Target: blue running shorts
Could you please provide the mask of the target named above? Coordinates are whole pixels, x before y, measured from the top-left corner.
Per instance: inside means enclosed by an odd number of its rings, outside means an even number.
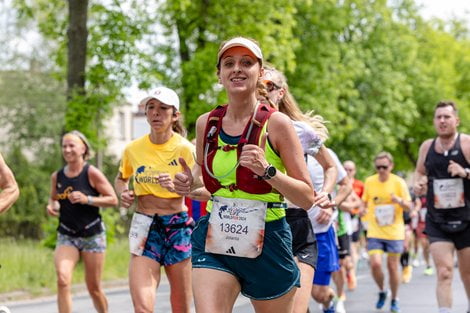
[[[292,237],[290,229],[285,218],[265,223],[264,243],[262,252],[257,258],[247,258],[216,254],[205,252],[205,242],[210,214],[207,215],[199,219],[192,236],[193,253],[192,258],[193,268],[208,268],[223,271],[231,274],[239,280],[241,287],[241,293],[249,298],[257,300],[266,300],[278,298],[289,292],[294,287],[300,287],[300,272],[295,262],[292,252]]]

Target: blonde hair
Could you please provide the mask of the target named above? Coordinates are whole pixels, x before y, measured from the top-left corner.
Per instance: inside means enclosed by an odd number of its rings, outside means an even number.
[[[85,161],[90,159],[91,157],[92,152],[91,147],[85,135],[79,131],[77,130],[73,130],[71,131],[66,133],[62,136],[61,141],[62,142],[64,138],[68,136],[72,136],[80,140],[84,145],[86,149],[84,154],[83,157],[83,158]]]
[[[303,113],[300,109],[296,101],[293,96],[290,92],[286,77],[283,73],[272,66],[273,65],[266,64],[264,67],[265,71],[270,71],[278,75],[279,79],[280,77],[281,86],[285,91],[284,95],[281,99],[277,105],[279,111],[287,115],[291,120],[296,121],[302,121],[308,123],[312,127],[323,142],[327,140],[329,136],[328,130],[325,124],[327,123],[321,115],[315,114],[313,110]]]
[[[378,153],[375,158],[374,161],[374,162],[379,159],[385,158],[389,160],[391,164],[392,162],[393,164],[393,156],[388,152],[383,151],[383,152]]]
[[[183,137],[186,137],[187,135],[187,130],[184,125],[184,118],[182,114],[180,112],[179,118],[173,123],[172,128],[173,131],[179,134]],[[176,114],[176,108],[173,107],[173,114]]]
[[[258,80],[257,85],[257,90],[256,90],[258,97],[257,95],[258,100],[268,103],[271,107],[277,109],[275,110],[279,110],[279,109],[275,103],[269,98],[267,89],[265,84]]]

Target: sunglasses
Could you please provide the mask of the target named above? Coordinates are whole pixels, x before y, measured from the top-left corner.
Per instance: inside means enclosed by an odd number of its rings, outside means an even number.
[[[378,170],[387,170],[389,167],[390,166],[382,165],[377,165],[376,168]]]
[[[264,80],[264,82],[266,86],[266,88],[268,92],[272,92],[274,90],[278,90],[282,88],[282,87],[275,84],[274,82],[266,80],[265,82]]]

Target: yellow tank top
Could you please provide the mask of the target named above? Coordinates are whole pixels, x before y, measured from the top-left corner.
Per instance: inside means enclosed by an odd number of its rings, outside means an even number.
[[[183,171],[178,159],[182,156],[191,169],[195,162],[194,153],[194,146],[187,140],[177,133],[174,133],[172,137],[166,142],[162,144],[155,144],[151,142],[148,134],[133,141],[125,147],[119,169],[124,179],[133,176],[134,189],[135,195],[152,195],[163,198],[176,198],[180,197],[178,194],[170,192],[158,184],[158,176],[162,173],[169,173],[173,179],[175,174]]]

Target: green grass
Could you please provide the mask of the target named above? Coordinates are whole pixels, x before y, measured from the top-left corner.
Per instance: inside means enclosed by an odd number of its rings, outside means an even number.
[[[7,239],[0,239],[0,293],[19,291],[24,291],[33,296],[36,295],[47,294],[56,292],[56,279],[53,258],[53,250],[42,246],[38,241]],[[103,281],[110,281],[120,279],[126,279],[128,275],[128,270],[129,256],[127,238],[122,239],[117,239],[107,247],[106,260],[103,275]],[[83,264],[80,262],[74,270],[73,284],[83,283],[84,279]]]

